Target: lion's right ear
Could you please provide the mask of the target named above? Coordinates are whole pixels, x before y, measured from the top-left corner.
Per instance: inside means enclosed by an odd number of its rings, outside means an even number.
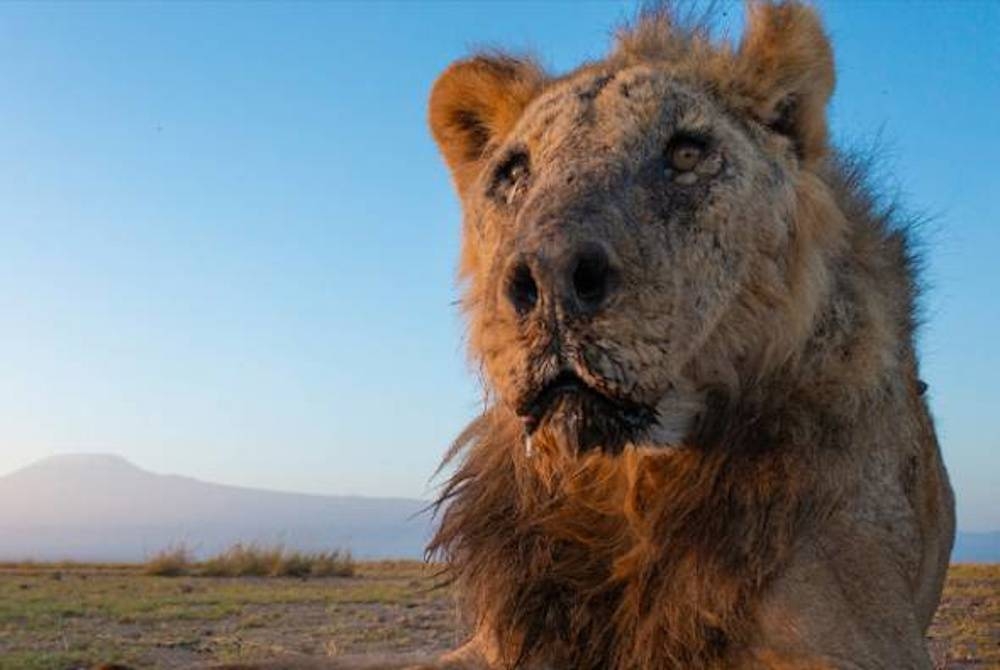
[[[835,78],[832,49],[819,17],[814,9],[795,0],[781,0],[770,2],[750,0],[746,31],[739,49],[735,76],[749,102],[749,112],[775,131],[788,137],[793,143],[800,158],[808,163],[816,161],[825,153],[827,132],[826,107],[834,87]]]
[[[429,120],[432,133],[452,173],[458,190],[461,194],[475,177],[489,148],[503,139],[512,129],[526,107],[544,86],[546,78],[544,72],[532,62],[503,56],[479,56],[451,64],[437,80],[432,90],[429,105]]]

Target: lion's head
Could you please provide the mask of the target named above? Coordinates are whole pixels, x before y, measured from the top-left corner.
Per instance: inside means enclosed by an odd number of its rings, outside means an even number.
[[[672,26],[666,13],[644,19],[636,29],[623,33],[611,56],[554,79],[532,62],[499,55],[480,56],[453,64],[435,84],[430,103],[431,129],[452,171],[464,210],[462,265],[472,353],[481,360],[491,391],[522,420],[527,435],[539,430],[574,452],[596,448],[615,454],[628,444],[653,447],[677,444],[694,427],[711,389],[732,389],[796,356],[803,346],[826,283],[825,250],[837,244],[840,217],[821,181],[811,173],[826,151],[825,107],[835,81],[830,48],[814,13],[799,4],[752,6],[746,34],[736,50],[711,43],[704,29]]]

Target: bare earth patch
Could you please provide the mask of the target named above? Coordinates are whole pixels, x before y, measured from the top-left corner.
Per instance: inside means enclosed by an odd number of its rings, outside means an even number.
[[[1000,668],[1000,564],[967,564],[951,566],[942,601],[928,635],[938,668],[958,669],[963,668]]]
[[[0,568],[0,670],[65,670],[113,661],[142,667],[183,668],[197,663],[332,657],[381,652],[433,652],[454,646],[460,639],[453,598],[447,587],[436,587],[435,569],[416,562],[359,563],[355,578],[277,578],[154,577],[143,574],[141,568],[124,566],[16,567]],[[1000,668],[1000,565],[958,565],[951,568],[943,602],[929,636],[938,668]]]

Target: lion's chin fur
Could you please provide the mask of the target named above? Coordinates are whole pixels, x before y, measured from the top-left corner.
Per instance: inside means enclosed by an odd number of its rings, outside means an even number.
[[[757,434],[760,424],[737,420],[715,429],[714,443],[679,449],[627,449],[617,456],[596,452],[573,456],[541,434],[530,455],[523,449],[523,435],[515,418],[496,408],[471,423],[451,452],[463,460],[441,497],[442,524],[429,549],[446,559],[466,601],[466,611],[477,613],[471,626],[493,621],[498,651],[508,666],[541,658],[562,668],[651,668],[668,659],[679,667],[712,667],[747,638],[752,604],[771,576],[780,570],[802,528],[824,512],[815,495],[814,477],[782,454],[753,447],[771,442],[774,436]]]

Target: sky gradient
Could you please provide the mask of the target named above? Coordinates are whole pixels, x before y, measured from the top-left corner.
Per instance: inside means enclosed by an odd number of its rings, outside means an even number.
[[[449,62],[477,47],[500,45],[531,51],[557,73],[605,53],[613,26],[634,13],[633,2],[492,5],[481,3],[194,4],[0,4],[0,304],[0,474],[56,452],[115,451],[145,468],[229,483],[298,491],[423,496],[444,448],[481,405],[476,376],[465,360],[453,279],[460,213],[446,171],[425,128],[426,96],[435,77]],[[928,285],[920,347],[923,373],[958,497],[961,529],[1000,529],[1000,261],[1000,3],[820,3],[834,43],[839,79],[830,114],[834,137],[840,145],[885,147],[879,182],[922,218]],[[732,32],[739,33],[742,8],[726,8]]]

